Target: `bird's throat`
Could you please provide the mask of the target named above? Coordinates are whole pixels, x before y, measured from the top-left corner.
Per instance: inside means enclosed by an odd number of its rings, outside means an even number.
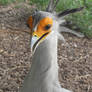
[[[47,39],[42,42],[37,48],[35,52],[32,60],[33,61],[32,66],[31,70],[32,69],[33,69],[36,75],[33,76],[37,76],[37,80],[39,77],[39,79],[43,79],[40,77],[43,77],[45,79],[47,76],[51,78],[56,75],[54,75],[56,71],[55,69],[57,69],[57,37],[56,39],[54,35],[53,35],[51,36]],[[37,75],[36,73],[37,71]]]
[[[58,71],[57,56],[57,36],[53,35],[51,35],[48,39],[44,40],[37,48],[32,59],[32,64],[31,69],[29,73],[29,74],[24,82],[25,82],[24,84],[26,85],[23,85],[27,88],[25,89],[28,90],[28,89],[32,91],[27,91],[28,92],[52,92],[53,88],[51,87],[55,87],[52,85],[57,85],[58,79]],[[51,90],[50,91],[47,91],[47,90]],[[34,90],[36,91],[33,91]]]

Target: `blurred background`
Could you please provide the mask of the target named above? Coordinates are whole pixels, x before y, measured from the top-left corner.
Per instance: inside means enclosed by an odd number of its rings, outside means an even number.
[[[70,22],[71,23],[71,27],[70,25],[69,27],[75,30],[77,29],[78,30],[85,34],[88,38],[92,38],[92,0],[60,0],[57,6],[56,10],[57,12],[62,11],[67,9],[76,8],[82,6],[86,7],[85,8],[81,13],[78,13],[72,14],[67,17],[66,16],[66,20]],[[24,2],[30,5],[34,5],[38,8],[36,9],[40,8],[38,9],[43,10],[46,8],[46,4],[47,5],[49,0],[0,0],[0,5],[6,6],[12,4],[13,2],[13,4],[17,3]],[[20,7],[15,7],[18,8]]]

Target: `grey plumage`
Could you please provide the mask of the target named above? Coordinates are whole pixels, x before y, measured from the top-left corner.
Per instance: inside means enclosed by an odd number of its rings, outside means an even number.
[[[83,34],[79,32],[74,31],[68,28],[61,26],[59,26],[59,32],[64,33],[62,32],[66,33],[70,33],[78,37],[82,37],[80,38],[84,37],[84,34]]]
[[[65,90],[63,87],[62,89],[58,80],[58,71],[57,56],[57,36],[55,32],[52,33],[37,47],[37,48],[33,56],[32,63],[31,71],[29,73],[24,82],[24,86],[21,92],[69,92],[71,91]]]
[[[61,23],[65,22],[63,20],[59,21],[60,20],[60,16],[62,16],[62,14],[69,14],[69,11],[64,13],[65,12],[61,13],[60,14],[59,18],[56,13],[50,13],[53,11],[53,7],[55,9],[56,5],[59,0],[56,0],[56,4],[55,2],[54,7],[53,6],[54,0],[50,0],[50,4],[49,4],[46,12],[42,11],[37,11],[32,15],[33,21],[33,25],[32,32],[36,32],[34,31],[37,30],[37,27],[40,21],[41,20],[46,17],[48,17],[52,19],[53,21],[53,25],[51,27],[51,31],[47,37],[41,42],[40,43],[39,45],[38,43],[36,47],[35,45],[35,50],[32,57],[32,65],[30,70],[27,76],[24,81],[23,86],[20,90],[20,92],[72,92],[61,87],[59,82],[58,75],[58,71],[57,54],[57,47],[58,39],[60,39],[65,42],[64,38],[62,34],[59,33],[62,32],[68,32],[76,35],[77,36],[81,36],[77,34],[79,33],[77,33],[73,32],[69,30],[70,31],[66,31],[60,26],[60,22]],[[71,14],[71,9],[70,12]]]
[[[54,2],[54,0],[50,0],[47,8],[46,9],[47,12],[53,12],[55,10],[57,3],[58,5],[59,0],[55,0]]]
[[[41,19],[47,16],[53,18],[54,22],[53,20],[53,25],[51,29],[52,31],[46,38],[42,43],[40,43],[36,49],[34,55],[33,53],[32,62],[33,60],[32,65],[31,70],[30,70],[28,75],[25,79],[23,86],[23,88],[19,91],[22,92],[72,92],[70,91],[69,91],[63,88],[61,88],[58,78],[58,71],[57,56],[57,49],[58,33],[60,33],[56,30],[59,28],[59,25],[55,18],[56,17],[51,14],[46,12],[41,12],[41,11],[38,13],[42,15],[42,17],[38,17]],[[37,20],[36,18],[39,18],[37,17],[34,18]],[[39,22],[40,21],[36,22],[39,23]],[[36,23],[35,25],[37,25]]]

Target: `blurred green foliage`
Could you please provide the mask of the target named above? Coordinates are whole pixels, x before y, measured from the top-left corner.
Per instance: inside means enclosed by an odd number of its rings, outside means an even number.
[[[0,5],[6,5],[16,1],[17,0],[0,0]]]
[[[86,36],[90,38],[91,37],[92,39],[92,0],[60,0],[60,2],[57,7],[57,10],[60,11],[60,9],[63,10],[71,8],[76,8],[82,6],[86,7],[85,8],[84,10],[78,13],[72,14],[69,16],[68,16],[67,20],[72,20],[72,22],[78,26],[81,30],[81,32],[83,32]],[[64,7],[63,8],[61,7],[60,6],[60,5]]]
[[[83,6],[86,8],[82,11],[74,14],[71,14],[67,17],[65,18],[70,21],[71,20],[75,25],[76,23],[76,27],[77,26],[81,29],[81,33],[82,31],[86,36],[90,38],[91,37],[92,39],[92,0],[60,0],[56,8],[57,13],[58,12],[68,9],[77,8],[81,6]],[[44,10],[46,7],[49,1],[50,0],[28,0],[31,5],[35,4],[40,10]],[[7,4],[8,4],[12,2],[17,2],[15,1],[19,2],[22,2],[26,0],[0,0],[0,4],[6,5]]]
[[[36,4],[39,9],[44,10],[48,4],[48,1],[50,0],[30,0],[30,4],[33,5],[31,4]]]
[[[22,2],[26,0],[0,0],[0,5],[5,5],[16,2]]]

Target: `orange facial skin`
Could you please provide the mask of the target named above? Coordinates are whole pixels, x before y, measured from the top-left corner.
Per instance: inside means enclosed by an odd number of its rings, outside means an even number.
[[[41,19],[37,26],[37,30],[34,30],[33,35],[39,37],[40,37],[46,33],[48,32],[49,34],[51,32],[51,28],[47,30],[45,28],[49,23],[52,27],[53,21],[51,18],[47,17],[46,17],[42,19]],[[33,23],[32,25],[33,21],[32,16],[31,16],[28,21],[28,23],[31,29],[33,28]]]
[[[33,20],[32,16],[30,16],[27,22],[27,23],[29,26],[32,32],[33,24]]]

